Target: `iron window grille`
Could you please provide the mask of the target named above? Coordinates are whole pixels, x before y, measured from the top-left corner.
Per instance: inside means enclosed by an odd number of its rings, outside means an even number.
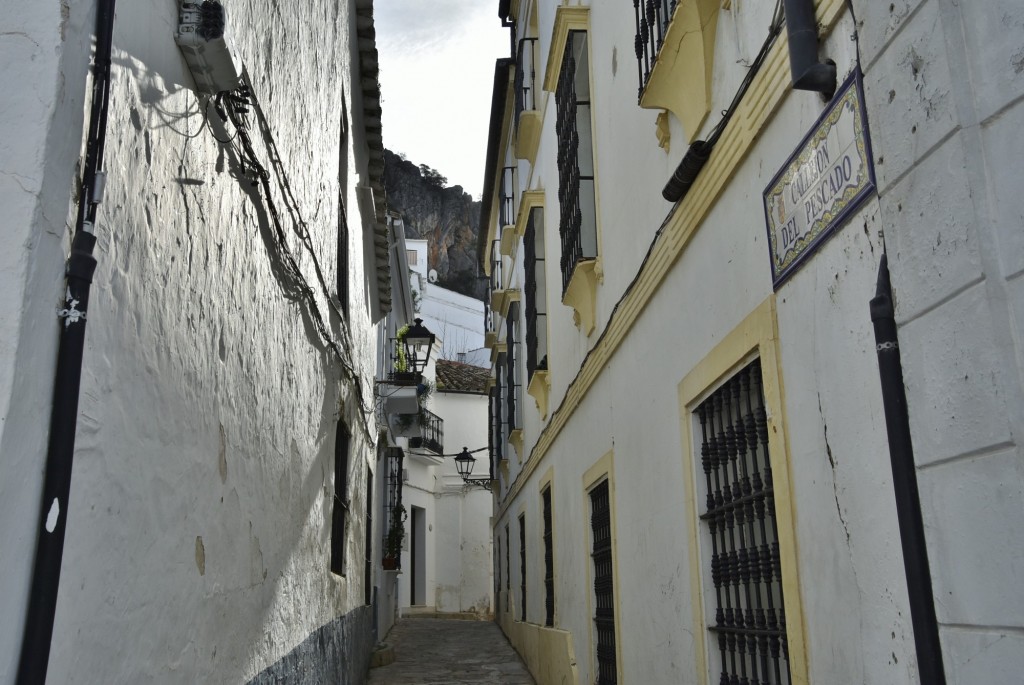
[[[670,22],[679,0],[633,0],[636,25],[634,46],[638,64],[639,88],[638,98],[642,95],[651,74]]]
[[[494,439],[496,455],[501,459],[506,459],[508,455],[505,448],[507,439],[506,425],[507,413],[506,409],[507,403],[507,395],[505,385],[507,378],[505,354],[499,354],[495,363],[495,384],[494,389],[497,401],[495,409],[494,422]]]
[[[510,553],[511,549],[510,544],[510,533],[509,524],[506,523],[505,528],[505,536],[506,540],[505,549],[505,562],[506,566],[505,573],[506,586],[505,587],[505,610],[507,613],[510,609],[510,577]]]
[[[516,59],[516,67],[514,87],[515,91],[515,125],[517,131],[520,115],[525,111],[532,111],[536,109],[536,50],[537,38],[524,38],[519,41]]]
[[[714,625],[708,628],[717,637],[722,683],[740,682],[755,685],[789,685],[790,677],[780,558],[771,466],[769,457],[767,420],[763,397],[760,361],[755,360],[720,387],[696,409],[701,427],[701,463],[705,476],[706,493],[705,511],[701,515],[712,549],[711,570],[716,600]]]
[[[504,227],[515,224],[516,199],[515,174],[516,168],[513,166],[507,166],[502,169],[501,190],[501,200],[499,208],[499,228],[504,229]]]
[[[560,263],[564,295],[577,263],[597,257],[596,218],[594,187],[594,170],[591,131],[589,64],[586,31],[575,30],[569,32],[556,91],[556,133],[558,141],[557,163],[559,182],[561,257]]]
[[[495,598],[500,597],[500,593],[502,585],[502,574],[501,569],[502,551],[501,538],[499,534],[496,539],[495,556],[495,561],[494,561],[496,570],[495,579]],[[496,610],[499,615],[502,613],[502,606],[499,600],[496,604]]]
[[[336,431],[334,489],[332,515],[330,568],[333,573],[340,575],[345,575],[345,551],[347,516],[349,508],[348,491],[348,477],[350,434],[346,425],[343,421],[338,423]]]
[[[520,579],[521,583],[520,588],[520,620],[524,622],[527,620],[526,614],[527,608],[527,577],[526,554],[526,537],[525,514],[519,516],[520,560]]]
[[[489,391],[488,414],[488,445],[491,464],[491,469],[492,477],[496,470],[496,467],[501,458],[501,453],[500,442],[497,438],[497,419],[500,408],[500,397],[496,387],[492,387]]]
[[[492,240],[491,253],[491,274],[490,287],[492,293],[504,289],[504,284],[502,269],[502,256],[500,250],[500,239]]]
[[[531,211],[524,233],[524,281],[526,332],[526,363],[528,379],[532,379],[534,371],[547,368],[546,309],[546,279],[544,265],[543,208],[535,207]]]
[[[507,429],[509,433],[520,427],[519,398],[521,388],[518,364],[519,364],[519,307],[517,303],[512,303],[509,307],[508,316],[506,320],[506,415]]]
[[[372,588],[373,536],[372,532],[373,528],[373,472],[368,472],[367,477],[366,500],[366,509],[364,551],[364,604],[369,605],[372,603]]]
[[[382,526],[383,532],[382,548],[387,549],[388,533],[396,523],[396,518],[404,522],[402,518],[403,471],[404,454],[400,448],[390,448],[386,463],[386,481],[385,516],[384,525]],[[400,554],[396,561],[400,569]]]
[[[542,492],[543,514],[543,535],[545,572],[544,576],[545,590],[545,626],[554,626],[554,575],[553,552],[552,515],[551,487],[549,486]]]
[[[614,618],[614,591],[610,499],[608,481],[604,480],[590,492],[591,506],[591,520],[593,544],[592,555],[594,570],[595,613],[594,621],[597,640],[596,649],[598,668],[597,685],[613,685],[617,682],[616,641]]]

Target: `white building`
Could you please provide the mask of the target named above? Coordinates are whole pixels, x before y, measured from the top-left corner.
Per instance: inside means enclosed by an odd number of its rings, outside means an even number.
[[[380,484],[383,528],[382,585],[378,601],[378,634],[382,639],[396,620],[408,613],[492,615],[492,584],[490,522],[493,499],[488,490],[465,482],[458,473],[454,457],[463,449],[486,451],[488,424],[487,369],[441,358],[447,348],[444,335],[464,339],[475,334],[482,345],[482,333],[471,329],[473,319],[478,327],[483,319],[483,304],[427,282],[425,241],[405,240],[400,217],[392,217],[392,263],[394,272],[412,274],[406,283],[393,282],[394,311],[380,327],[380,366],[378,394],[388,447],[384,450],[386,481]],[[413,422],[397,413],[405,377],[399,373],[394,353],[398,331],[417,320],[435,335],[432,354],[421,375],[408,381],[414,386],[426,381],[435,389],[416,409],[424,419]],[[388,535],[397,521],[401,523],[394,562],[383,559],[389,555]],[[406,355],[402,372],[411,372]]]
[[[119,2],[95,0],[81,3],[27,3],[8,13],[0,43],[5,100],[0,148],[0,193],[6,216],[0,272],[4,324],[0,346],[0,683],[238,683],[361,682],[373,644],[367,510],[376,439],[372,385],[376,352],[373,324],[390,307],[382,180],[383,156],[371,0],[304,0],[279,13],[270,3],[224,0],[226,19],[219,3]],[[55,380],[59,348],[87,322],[80,387]],[[81,297],[90,266],[85,254],[72,257],[68,285],[63,272],[73,236],[78,252],[88,251],[95,236],[91,299]],[[113,42],[109,83],[103,78],[107,42]],[[103,203],[79,214],[79,197]]]
[[[499,15],[514,33],[515,54],[497,63],[482,210],[481,264],[492,280],[486,339],[493,355],[492,454],[499,480],[494,527],[498,621],[540,683],[718,683],[720,678],[762,683],[985,683],[1015,680],[1024,667],[1024,552],[1020,432],[1022,401],[1021,195],[1014,186],[1024,142],[1014,131],[1024,124],[1024,73],[1016,67],[1024,9],[1019,3],[785,1],[781,3],[674,1],[611,3],[499,0]],[[890,277],[896,306],[891,338],[882,329],[891,299],[881,272]]]

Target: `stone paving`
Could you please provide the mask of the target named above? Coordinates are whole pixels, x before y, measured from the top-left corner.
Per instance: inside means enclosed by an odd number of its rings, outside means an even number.
[[[369,671],[368,685],[536,685],[526,667],[496,624],[490,621],[479,621],[421,618],[404,618],[393,627],[385,641],[394,648],[395,661],[390,665],[373,668]]]

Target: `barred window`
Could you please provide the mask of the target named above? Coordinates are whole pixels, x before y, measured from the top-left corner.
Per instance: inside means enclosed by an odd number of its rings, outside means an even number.
[[[350,434],[346,424],[342,421],[337,424],[336,434],[334,488],[334,497],[332,509],[331,545],[330,554],[330,567],[332,572],[339,575],[345,575],[345,557],[347,516],[349,507],[348,492],[348,478]]]
[[[597,685],[614,685],[617,681],[616,652],[616,640],[614,618],[614,593],[610,498],[608,482],[606,479],[590,492],[591,506],[591,520],[593,543],[592,557],[594,570],[595,614],[596,652],[598,667]]]
[[[520,579],[521,583],[520,592],[520,620],[527,621],[526,615],[527,599],[526,595],[527,589],[526,543],[526,537],[525,514],[519,516],[520,550]]]
[[[510,553],[511,549],[510,544],[510,533],[509,526],[506,522],[505,529],[505,561],[506,565],[505,572],[506,585],[505,608],[506,612],[510,610]]]
[[[544,210],[540,207],[536,207],[531,210],[525,230],[524,239],[524,299],[526,326],[526,364],[528,379],[532,379],[533,374],[537,369],[547,370],[546,295],[546,288],[544,236]]]
[[[367,477],[366,501],[365,535],[364,546],[364,604],[368,605],[372,603],[372,574],[373,552],[373,483],[373,472],[368,472]]]
[[[567,288],[577,263],[597,257],[596,213],[591,122],[591,113],[587,35],[585,31],[575,30],[569,32],[555,95],[556,105],[556,133],[558,140],[557,162],[559,182],[561,256],[560,265],[563,281],[563,295]]]
[[[767,419],[763,396],[760,361],[756,360],[729,380],[696,408],[701,434],[701,463],[705,477],[706,497],[702,529],[712,548],[711,571],[716,600],[714,623],[708,627],[715,637],[712,649],[717,651],[721,682],[748,682],[763,685],[789,685],[790,677],[778,538],[771,465],[769,460]]]
[[[554,626],[554,574],[553,551],[552,516],[551,487],[549,486],[542,492],[543,512],[543,532],[545,575],[544,573],[545,593],[545,626]]]
[[[508,433],[521,427],[520,410],[520,397],[521,385],[519,369],[520,362],[519,357],[520,334],[519,319],[519,303],[512,303],[509,307],[506,323],[506,421]]]

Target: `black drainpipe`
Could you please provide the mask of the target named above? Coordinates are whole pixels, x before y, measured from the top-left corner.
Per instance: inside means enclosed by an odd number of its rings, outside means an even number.
[[[930,685],[946,685],[926,542],[921,511],[902,369],[887,258],[883,252],[878,274],[876,295],[870,302],[870,311],[874,329],[897,512],[918,664],[921,682]]]
[[[115,0],[99,0],[96,23],[96,48],[93,66],[92,101],[84,169],[80,190],[79,208],[75,233],[66,267],[66,303],[59,320],[59,343],[37,543],[17,679],[17,685],[42,685],[46,680],[61,569],[72,468],[89,292],[96,261],[92,254],[96,239],[93,233],[98,205],[102,198],[105,175],[101,170],[106,129]]]
[[[814,0],[783,0],[787,29],[793,87],[796,89],[820,92],[826,100],[830,100],[834,94],[837,86],[837,71],[834,62],[818,62],[818,36],[815,15]]]

